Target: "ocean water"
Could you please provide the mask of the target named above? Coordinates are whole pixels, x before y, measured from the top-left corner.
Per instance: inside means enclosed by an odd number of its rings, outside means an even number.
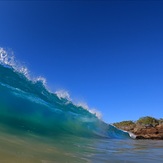
[[[25,136],[21,136],[14,133],[2,133],[0,135],[0,162],[5,163],[147,163],[162,163],[163,159],[163,153],[162,155],[163,147],[163,141],[146,140],[116,139],[109,139],[85,138],[81,137],[69,136],[65,135],[54,139],[49,139],[46,137],[42,137],[30,134],[26,134]]]
[[[120,130],[115,127],[104,122],[89,110],[74,104],[73,102],[66,98],[61,97],[47,89],[44,81],[42,78],[30,79],[27,69],[17,65],[12,56],[8,56],[7,52],[0,47],[0,163],[73,163],[88,162],[99,163],[104,162],[113,163],[148,162],[152,163],[157,162],[163,162],[163,141],[143,140],[135,140],[130,136],[134,137],[130,133]]]

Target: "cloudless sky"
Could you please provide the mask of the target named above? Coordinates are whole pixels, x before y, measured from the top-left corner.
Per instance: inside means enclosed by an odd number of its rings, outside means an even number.
[[[32,75],[39,76],[43,76],[47,79],[48,85],[53,91],[60,89],[66,90],[71,94],[71,98],[75,101],[85,101],[91,108],[95,108],[102,112],[104,121],[111,123],[124,120],[136,120],[140,117],[145,116],[153,116],[157,118],[163,118],[163,1],[128,0],[92,1],[65,1],[0,1],[0,46],[6,48],[12,49],[14,51],[16,58],[28,67]]]

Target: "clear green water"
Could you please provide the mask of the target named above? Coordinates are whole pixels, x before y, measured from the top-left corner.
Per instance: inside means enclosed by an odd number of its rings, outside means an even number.
[[[84,138],[73,136],[68,137],[67,135],[54,139],[50,139],[45,137],[37,136],[30,133],[25,133],[27,134],[22,136],[14,134],[3,132],[2,131],[0,135],[0,162],[5,163],[84,163],[88,162],[95,163],[138,163],[142,162],[142,163],[146,162],[153,163],[163,163],[163,141],[145,140],[120,139],[108,139]]]

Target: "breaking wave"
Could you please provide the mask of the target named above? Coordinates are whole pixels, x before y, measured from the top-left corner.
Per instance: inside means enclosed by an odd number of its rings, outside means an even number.
[[[23,133],[29,132],[42,135],[54,137],[60,135],[66,134],[70,135],[74,135],[83,137],[124,138],[128,138],[130,137],[129,133],[122,131],[111,125],[107,124],[100,119],[101,114],[95,110],[90,110],[87,105],[81,103],[77,104],[73,103],[68,93],[63,91],[57,91],[54,93],[50,91],[46,88],[46,80],[41,77],[35,79],[31,79],[27,68],[15,62],[14,55],[10,55],[2,48],[0,48],[0,124],[10,128],[11,131],[15,130],[19,131]]]

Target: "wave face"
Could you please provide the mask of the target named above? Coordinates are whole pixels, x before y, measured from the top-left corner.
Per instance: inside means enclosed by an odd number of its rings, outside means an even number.
[[[29,79],[24,71],[20,71],[8,62],[4,62],[2,59],[2,55],[1,53],[0,68],[0,124],[5,126],[8,128],[8,132],[18,132],[23,134],[27,132],[41,135],[50,137],[54,137],[62,135],[74,135],[82,137],[117,138],[129,138],[129,134],[118,129],[111,125],[107,124],[101,120],[97,118],[96,115],[91,113],[87,110],[80,106],[76,106],[73,102],[65,98],[58,97],[57,94],[53,93],[48,90],[44,84],[43,80],[33,80]]]

